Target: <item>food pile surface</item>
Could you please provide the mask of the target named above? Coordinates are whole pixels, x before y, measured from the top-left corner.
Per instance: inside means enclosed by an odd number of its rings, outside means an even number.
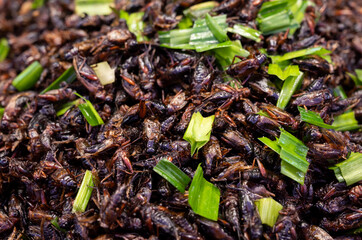
[[[196,0],[75,1],[63,0],[34,1],[0,0],[0,239],[231,239],[361,239],[362,221],[362,1],[280,0],[273,1],[251,0],[232,0],[203,2]]]

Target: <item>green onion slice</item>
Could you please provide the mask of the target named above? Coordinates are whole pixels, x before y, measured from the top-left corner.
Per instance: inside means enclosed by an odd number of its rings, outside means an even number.
[[[336,128],[331,125],[324,123],[323,119],[320,116],[320,115],[312,111],[307,110],[302,107],[298,106],[298,110],[299,110],[301,116],[301,120],[308,123],[324,128],[329,129],[333,129]]]
[[[276,64],[269,64],[268,69],[268,74],[272,75],[276,75],[279,79],[284,80],[289,77],[291,76],[295,77],[299,75],[300,74],[299,67],[298,65],[289,65],[284,69],[281,68],[280,65]]]
[[[188,201],[193,211],[197,214],[208,219],[212,220],[217,221],[218,217],[220,197],[220,190],[215,186],[206,180],[203,176],[203,171],[200,163],[199,164],[192,181],[190,186],[189,191]]]
[[[195,113],[193,113],[193,114],[187,129],[183,137],[184,140],[188,141],[191,145],[191,155],[192,155],[205,145],[210,139],[212,127],[215,117],[214,115],[204,118],[199,111]]]
[[[154,171],[164,178],[175,187],[182,193],[186,192],[185,191],[186,186],[188,185],[191,180],[187,175],[176,166],[174,164],[167,160],[163,159],[161,159],[153,169]]]
[[[6,38],[1,38],[0,41],[0,62],[6,59],[7,56],[10,50],[10,48],[8,44],[8,42]]]
[[[326,60],[330,63],[331,63],[331,58],[329,54],[332,52],[324,48],[319,46],[320,47],[316,47],[289,52],[281,56],[275,55],[277,56],[269,56],[272,60],[273,63],[279,63],[284,61],[293,59],[301,57],[305,57],[313,55],[316,55]]]
[[[214,36],[220,43],[225,41],[229,39],[228,38],[225,30],[223,30],[213,18],[212,18],[207,12],[205,18],[207,26]]]
[[[12,81],[12,85],[19,91],[24,91],[32,88],[36,83],[40,77],[42,72],[43,72],[43,68],[39,62],[37,61],[36,61],[31,64],[24,70]]]
[[[65,82],[69,83],[73,82],[76,78],[76,73],[73,66],[72,66],[69,68],[59,77],[45,89],[39,94],[43,94],[51,90],[57,89],[60,87],[60,83]]]
[[[92,172],[88,170],[87,169],[83,178],[82,182],[75,199],[73,206],[72,212],[84,212],[86,208],[91,197],[94,185],[93,179]]]
[[[87,121],[91,126],[96,126],[104,124],[103,120],[102,119],[97,112],[91,102],[83,97],[77,93],[75,93],[75,94],[83,99],[86,103],[80,104],[79,103],[78,107]]]
[[[255,204],[258,210],[262,223],[268,225],[268,226],[273,227],[276,222],[279,215],[279,211],[282,210],[283,206],[272,198],[263,198],[256,201],[255,200]]]
[[[260,35],[261,37],[261,32],[255,29],[245,26],[244,26],[240,24],[236,24],[232,27],[234,28],[227,28],[228,32],[234,33],[249,39],[253,40],[257,42],[260,42],[261,40]]]
[[[294,93],[301,85],[303,80],[303,76],[304,76],[303,72],[299,72],[301,73],[297,76],[291,76],[286,79],[283,84],[282,89],[280,93],[280,95],[278,99],[277,104],[276,106],[282,109],[284,109],[287,105],[291,97]]]

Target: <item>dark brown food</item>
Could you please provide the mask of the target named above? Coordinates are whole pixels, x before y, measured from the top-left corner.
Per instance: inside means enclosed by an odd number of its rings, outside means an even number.
[[[230,66],[225,72],[234,78],[231,82],[224,83],[223,74],[212,56],[189,51],[172,50],[158,46],[157,31],[175,28],[183,10],[199,2],[195,0],[158,1],[140,0],[132,1],[116,0],[116,8],[132,12],[144,10],[145,33],[152,41],[138,44],[135,35],[128,30],[126,23],[115,15],[81,17],[74,14],[74,3],[69,0],[48,0],[42,8],[32,10],[28,1],[14,0],[0,0],[0,37],[7,37],[11,48],[8,58],[0,64],[0,102],[5,111],[0,123],[0,239],[181,239],[185,240],[218,239],[362,239],[357,235],[350,234],[351,230],[362,227],[362,182],[347,187],[345,183],[338,183],[326,160],[342,161],[351,152],[362,152],[362,132],[337,132],[306,125],[300,120],[296,106],[305,106],[321,115],[326,122],[332,122],[334,115],[350,108],[361,122],[361,89],[356,87],[346,73],[362,67],[362,1],[314,1],[317,7],[308,7],[300,29],[290,39],[283,33],[266,37],[258,44],[242,38],[243,47],[249,50],[252,56]],[[151,170],[162,157],[170,160],[191,177],[200,162],[206,177],[221,190],[219,220],[215,222],[193,214],[185,196]],[[306,74],[302,88],[294,95],[285,111],[274,106],[280,94],[263,67],[269,60],[256,49],[263,47],[270,53],[282,53],[312,46],[322,46],[332,51],[333,66],[318,57],[294,61]],[[309,147],[308,159],[311,163],[303,186],[280,173],[280,158],[255,139],[262,136],[273,138],[279,136],[281,126],[291,131]],[[204,116],[216,114],[211,139],[195,157],[191,157],[190,144],[182,139],[194,111],[201,111]],[[227,14],[230,21],[253,25],[262,0],[225,0],[213,11]],[[80,93],[91,101],[106,124],[91,128],[77,107],[72,108],[58,118],[55,111],[59,106],[76,98],[74,92]],[[85,170],[91,170],[98,179],[86,212],[79,214],[72,213],[72,205]],[[19,93],[11,84],[14,77],[36,59],[45,69],[34,89]],[[284,206],[274,227],[263,226],[253,201],[270,195]],[[116,71],[116,82],[102,87],[90,65],[106,60]],[[76,68],[77,80],[70,84],[62,83],[61,89],[39,93],[72,65]],[[343,86],[349,98],[344,100],[334,97],[332,89],[339,85]],[[56,217],[62,232],[49,222]],[[260,110],[267,112],[270,118],[256,114]],[[316,12],[321,15],[316,23]]]

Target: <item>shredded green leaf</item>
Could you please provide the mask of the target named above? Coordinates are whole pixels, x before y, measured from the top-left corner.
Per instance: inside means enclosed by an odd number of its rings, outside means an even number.
[[[43,72],[43,68],[41,64],[37,61],[35,61],[31,64],[24,70],[12,81],[12,85],[19,91],[23,91],[31,89],[36,83],[40,77],[42,72]]]
[[[281,133],[280,138],[274,141],[266,137],[259,138],[259,140],[280,155],[281,160],[281,173],[286,176],[301,184],[304,184],[304,178],[309,166],[309,163],[306,158],[308,151],[308,147],[305,146],[304,143],[283,129],[280,129]]]
[[[42,7],[44,4],[45,0],[33,0],[32,7],[32,9],[36,9]]]
[[[302,107],[298,106],[298,110],[299,110],[301,116],[301,120],[308,123],[324,128],[329,129],[333,129],[336,128],[331,125],[324,123],[323,119],[320,116],[320,115],[312,111],[306,110]]]
[[[304,75],[300,70],[300,74],[297,76],[291,76],[286,79],[283,84],[282,89],[279,96],[276,106],[282,109],[284,109],[287,105],[288,104],[291,97],[297,89],[299,89],[302,83]]]
[[[235,40],[237,41],[232,41],[230,46],[225,47],[215,48],[211,51],[214,53],[215,57],[220,65],[225,69],[231,65],[233,61],[233,59],[235,64],[241,60],[237,58],[233,58],[236,56],[248,57],[250,53],[246,50],[242,48],[240,41]],[[225,46],[226,44],[228,42],[225,42]]]
[[[84,212],[86,208],[91,197],[94,185],[93,179],[92,172],[88,170],[87,169],[83,178],[82,182],[75,199],[73,205],[72,213],[73,212]]]
[[[164,178],[180,191],[182,193],[186,192],[185,191],[186,186],[188,185],[191,180],[186,174],[179,169],[179,168],[169,161],[164,159],[161,159],[153,169],[154,171]]]
[[[329,54],[332,52],[324,48],[319,46],[320,47],[316,47],[289,52],[281,56],[279,55],[273,56],[269,56],[272,60],[273,63],[279,63],[284,61],[302,57],[307,57],[312,55],[316,55],[324,59],[330,63],[331,63],[331,58]]]
[[[334,171],[335,171],[336,178],[337,178],[340,182],[341,176],[348,186],[353,184],[362,180],[362,153],[354,152],[352,152],[349,158],[346,160],[335,165]]]
[[[192,20],[195,20],[203,17],[214,8],[218,6],[219,4],[218,2],[214,1],[208,1],[202,3],[196,4],[187,9],[183,11],[183,14]]]
[[[194,45],[196,47],[201,45],[202,46],[209,44],[218,44],[219,42],[215,37],[208,27],[205,19],[199,19],[195,21],[190,39],[190,45]],[[226,19],[226,15],[218,15],[220,16],[212,17],[215,23],[219,25],[221,29],[226,29],[227,27]]]
[[[75,13],[78,15],[83,15],[84,13],[91,16],[96,15],[108,15],[112,13],[112,8],[110,7],[114,7],[114,1],[112,0],[75,0]]]
[[[199,164],[192,181],[190,186],[189,191],[188,201],[192,209],[196,214],[214,221],[217,221],[218,217],[220,198],[220,190],[215,186],[206,180],[203,176],[203,171],[200,163]]]
[[[252,40],[259,42],[261,41],[260,35],[261,37],[261,32],[255,29],[239,24],[236,24],[232,27],[234,28],[228,28],[227,31],[232,33],[239,34],[239,35]]]
[[[5,108],[1,107],[0,108],[0,120],[1,120],[4,113]]]
[[[225,29],[222,29],[214,19],[207,13],[206,14],[205,18],[206,24],[207,26],[217,40],[221,43],[229,39],[228,38],[228,37]]]
[[[347,112],[335,117],[332,126],[338,131],[350,131],[359,129],[362,126],[358,125],[358,122],[355,117],[355,114],[352,110],[351,112]]]
[[[0,62],[6,59],[7,56],[10,50],[10,48],[8,44],[8,42],[6,38],[1,38],[0,41]]]
[[[146,41],[147,39],[143,34],[144,24],[143,20],[144,12],[137,12],[129,14],[128,12],[121,10],[120,13],[120,17],[121,19],[125,19],[128,27],[129,31],[135,34],[138,42]]]
[[[348,72],[346,73],[349,75],[356,85],[357,86],[362,86],[362,69],[355,69],[355,71],[356,75],[353,74]]]
[[[74,94],[81,98],[86,102],[78,105],[79,110],[83,113],[82,114],[90,125],[92,126],[96,126],[104,124],[103,120],[102,119],[99,115],[90,101],[86,99],[82,96],[77,93]]]
[[[76,78],[76,73],[73,66],[72,66],[69,68],[59,77],[45,89],[39,94],[43,94],[51,90],[57,89],[59,88],[61,83],[64,82],[70,83],[74,81]]]
[[[193,26],[193,22],[191,18],[187,17],[183,17],[179,23],[178,24],[178,28],[181,29],[188,29],[192,27]]]
[[[262,6],[258,13],[257,22],[260,29],[263,34],[267,35],[279,32],[285,31],[288,29],[293,30],[299,28],[299,24],[294,17],[293,13],[290,10],[292,6],[296,4],[296,0],[275,0],[277,1],[264,2]]]
[[[272,75],[276,75],[279,79],[284,80],[290,76],[294,76],[295,77],[299,75],[300,74],[299,67],[298,65],[289,65],[284,69],[282,70],[280,66],[277,64],[269,64],[268,69],[268,74]]]
[[[77,100],[72,101],[64,104],[57,108],[56,115],[56,116],[60,116],[64,114],[71,108],[74,106],[79,106],[77,105],[81,104],[82,100],[81,99],[77,99]]]
[[[59,222],[58,224],[58,219],[60,218],[56,217],[51,220],[51,224],[58,230],[64,233],[66,233],[66,230],[60,227]]]
[[[262,137],[257,139],[259,140],[274,151],[279,154],[281,150],[281,148],[278,142],[278,139],[274,141],[266,137]]]
[[[290,10],[293,14],[295,20],[299,25],[303,20],[305,15],[305,11],[308,6],[315,5],[314,3],[308,0],[297,0],[295,4],[290,7]],[[297,28],[294,28],[290,30],[289,35],[293,35]]]
[[[193,114],[187,129],[183,137],[184,140],[188,141],[191,145],[191,155],[192,155],[205,145],[210,139],[212,127],[215,117],[214,115],[204,118],[201,114],[200,112],[197,112]]]
[[[338,86],[334,89],[333,93],[334,91],[334,96],[337,97],[341,97],[341,99],[347,99],[347,96],[342,86]]]
[[[265,224],[271,227],[273,227],[276,222],[279,215],[279,211],[282,210],[283,206],[272,198],[263,198],[256,201],[255,200],[255,204],[258,210],[260,218],[263,224]]]

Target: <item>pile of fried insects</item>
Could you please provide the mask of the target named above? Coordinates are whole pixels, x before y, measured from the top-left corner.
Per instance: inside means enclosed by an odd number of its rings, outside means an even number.
[[[134,239],[219,240],[298,240],[361,240],[362,224],[362,1],[284,0],[232,0],[216,1],[180,0],[0,0],[0,239],[63,239],[130,240]]]

